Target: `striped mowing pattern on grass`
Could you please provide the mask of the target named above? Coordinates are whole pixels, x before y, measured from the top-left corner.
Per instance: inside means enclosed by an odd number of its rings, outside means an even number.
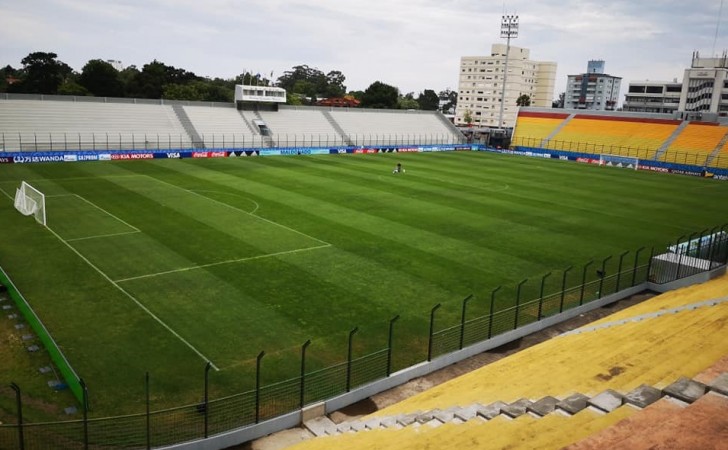
[[[496,310],[514,305],[516,283],[527,278],[520,293],[524,303],[538,297],[542,275],[555,272],[545,283],[546,295],[561,289],[561,269],[575,265],[565,284],[575,286],[582,282],[581,267],[592,258],[598,261],[586,275],[587,281],[597,280],[594,271],[610,255],[607,271],[614,274],[619,253],[642,246],[662,246],[678,237],[722,222],[728,185],[716,181],[482,153],[356,155],[18,165],[2,166],[0,189],[9,193],[25,179],[48,195],[48,231],[14,212],[11,199],[0,201],[4,238],[0,242],[0,262],[37,311],[75,368],[88,383],[96,412],[136,411],[134,401],[143,397],[143,373],[150,371],[156,407],[199,401],[204,360],[212,361],[221,371],[210,374],[213,394],[226,395],[252,388],[256,354],[265,349],[262,377],[265,384],[298,376],[301,343],[313,339],[306,358],[310,372],[346,359],[348,330],[360,327],[353,341],[354,358],[386,347],[388,321],[400,313],[394,332],[393,371],[426,357],[430,308],[440,302],[435,331],[459,324],[461,299],[474,293],[468,308],[469,319],[488,313],[491,290],[502,285],[494,304]],[[403,175],[390,173],[397,161],[407,170]]]

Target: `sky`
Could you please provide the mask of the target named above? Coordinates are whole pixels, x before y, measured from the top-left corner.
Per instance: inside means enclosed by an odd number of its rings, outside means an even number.
[[[347,90],[363,90],[376,80],[395,86],[403,93],[450,89],[457,90],[460,56],[490,55],[491,44],[506,42],[499,37],[502,14],[517,14],[520,19],[519,36],[511,44],[530,49],[533,60],[558,62],[554,98],[565,89],[567,75],[585,72],[588,59],[606,60],[606,73],[623,78],[622,94],[630,81],[682,79],[684,69],[690,66],[693,50],[705,57],[728,49],[728,26],[723,18],[728,15],[720,0],[500,0],[57,0],[0,0],[0,66],[22,67],[20,60],[33,51],[55,52],[59,59],[79,72],[90,59],[121,60],[123,64],[141,66],[155,60],[208,77],[231,78],[247,70],[276,78],[294,66],[304,64],[326,73],[335,69],[345,74]]]

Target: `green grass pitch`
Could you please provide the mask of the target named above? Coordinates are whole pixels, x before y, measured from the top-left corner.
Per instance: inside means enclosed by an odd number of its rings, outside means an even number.
[[[718,181],[477,152],[444,153],[310,156],[257,158],[11,165],[0,167],[0,218],[2,222],[0,261],[55,338],[77,372],[86,380],[96,413],[139,412],[144,398],[144,373],[150,372],[153,408],[200,401],[205,360],[215,365],[210,378],[213,397],[251,389],[256,355],[265,349],[261,379],[266,383],[298,376],[301,345],[310,338],[307,366],[312,370],[345,360],[348,331],[358,326],[353,352],[358,355],[385,348],[389,319],[400,313],[395,332],[395,369],[424,360],[430,309],[439,302],[437,328],[458,323],[462,298],[474,293],[468,312],[473,316],[487,313],[490,292],[500,284],[499,303],[513,301],[516,283],[527,277],[523,299],[535,297],[542,275],[639,248],[663,245],[681,236],[725,222],[728,184]],[[48,229],[14,211],[12,197],[23,179],[46,194]],[[561,276],[549,277],[547,292],[559,288]],[[405,174],[391,174],[397,161],[407,170]],[[582,275],[576,269],[568,284],[577,285]]]

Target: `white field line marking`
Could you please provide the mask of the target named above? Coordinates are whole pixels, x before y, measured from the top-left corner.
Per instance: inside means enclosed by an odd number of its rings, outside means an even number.
[[[77,194],[72,194],[85,202],[101,211],[132,229],[137,232],[141,232],[138,228],[130,224],[111,213],[100,207],[92,202]]]
[[[181,341],[189,348],[206,362],[209,362],[216,371],[220,370],[213,362],[193,346],[151,311],[132,295],[115,282],[106,274],[83,255],[75,248],[61,237],[49,227],[45,226],[56,238],[70,249],[82,259],[87,264],[97,272],[117,289],[124,294],[161,325]],[[13,197],[9,196],[5,191],[0,188],[1,191],[9,198],[13,201]]]
[[[154,277],[169,274],[182,272],[200,269],[222,265],[259,259],[303,252],[331,247],[331,243],[318,246],[303,248],[285,251],[242,258],[234,259],[212,263],[187,267],[132,277],[115,280],[116,283],[121,283],[129,281]]]
[[[76,238],[66,239],[67,242],[71,242],[85,240],[101,238],[120,236],[124,235],[141,233],[138,230],[136,231],[132,231],[115,233],[99,235],[83,237]]]
[[[4,189],[0,188],[0,191],[12,201],[14,202],[14,197],[10,196]]]
[[[211,366],[217,371],[220,371],[209,358],[208,358],[187,341],[168,325],[152,312],[131,294],[120,286],[104,272],[96,266],[76,249],[51,229],[47,227],[50,232],[69,248],[117,289],[125,295],[140,307],[144,311],[165,328],[182,342],[206,362],[210,362]]]
[[[187,192],[223,206],[246,214],[271,224],[306,237],[331,247],[332,244],[299,231],[284,225],[251,213],[217,200],[213,199],[191,190],[186,189],[148,175],[143,175],[157,182],[168,185],[177,189]]]
[[[242,198],[251,202],[255,205],[255,208],[251,211],[247,213],[253,215],[255,214],[255,213],[259,208],[259,204],[254,200],[244,196],[238,194],[221,191],[209,190],[195,190],[192,192],[202,192],[215,193],[227,195],[230,195]]]

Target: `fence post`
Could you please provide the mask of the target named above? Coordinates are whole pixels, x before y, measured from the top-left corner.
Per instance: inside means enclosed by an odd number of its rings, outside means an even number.
[[[83,420],[83,430],[84,450],[88,450],[89,446],[88,433],[88,392],[87,387],[83,379],[79,379],[79,383],[82,389],[82,398]]]
[[[489,340],[492,336],[492,330],[494,311],[493,312],[494,307],[495,297],[496,292],[500,290],[502,287],[502,285],[500,285],[492,291],[491,296],[491,300],[489,314],[490,314],[488,332],[488,338]]]
[[[468,301],[472,299],[473,294],[471,294],[463,300],[462,308],[461,321],[461,331],[460,336],[459,349],[462,349],[464,345],[465,319],[466,319],[466,309]]]
[[[261,351],[258,355],[256,361],[256,384],[255,393],[256,391],[255,398],[255,424],[259,423],[260,415],[260,374],[261,360],[265,355],[265,351]]]
[[[581,291],[579,305],[583,305],[584,295],[586,280],[586,275],[588,267],[592,264],[593,264],[594,260],[592,258],[590,261],[586,263],[583,269],[582,283],[581,287]]]
[[[700,232],[696,256],[697,258],[701,258],[702,256],[702,243],[704,235],[708,230],[709,229],[705,229]]]
[[[621,276],[623,260],[624,256],[626,256],[629,252],[630,251],[626,251],[621,254],[620,255],[618,269],[617,279],[616,284],[615,293],[619,291]]]
[[[570,266],[564,270],[562,280],[562,286],[560,302],[559,313],[563,312],[563,308],[565,296],[566,284],[567,275],[569,271],[574,267]]]
[[[393,330],[394,324],[401,316],[397,315],[391,319],[389,323],[388,346],[387,365],[386,372],[388,377],[390,376],[391,372],[392,351],[393,341]]]
[[[600,278],[599,288],[597,297],[599,300],[602,296],[603,284],[604,279],[606,275],[606,263],[612,258],[612,254],[604,259],[602,263],[602,267],[599,273],[598,274]]]
[[[542,317],[542,311],[544,291],[545,281],[552,273],[553,272],[548,272],[548,273],[544,275],[541,281],[539,300],[539,303],[537,320],[540,321]]]
[[[348,344],[347,363],[346,386],[346,392],[349,392],[351,387],[351,377],[352,355],[352,349],[353,337],[358,331],[358,327],[354,327],[349,333]]]
[[[300,408],[303,409],[305,402],[304,394],[305,392],[305,360],[307,347],[311,344],[311,340],[309,339],[302,345],[301,354],[301,360],[300,383]]]
[[[638,267],[639,253],[645,249],[644,245],[643,247],[638,248],[636,251],[633,269],[631,285],[632,287],[635,285],[637,268]]]
[[[521,288],[524,283],[529,279],[525,279],[518,283],[517,288],[516,308],[515,311],[514,328],[512,329],[516,329],[518,326],[520,307],[520,298]]]
[[[211,367],[211,362],[208,361],[205,366],[204,373],[204,438],[208,438],[209,408],[209,371]]]
[[[430,321],[429,334],[428,345],[427,362],[431,361],[432,355],[433,340],[434,324],[435,313],[441,306],[440,302],[432,308],[430,316]]]
[[[16,383],[12,382],[9,386],[15,391],[16,399],[17,420],[18,434],[18,438],[19,450],[25,450],[24,440],[23,417],[22,410],[21,389]]]
[[[150,413],[150,381],[149,372],[145,372],[145,393],[146,415],[146,446],[147,450],[151,449],[151,438]]]

